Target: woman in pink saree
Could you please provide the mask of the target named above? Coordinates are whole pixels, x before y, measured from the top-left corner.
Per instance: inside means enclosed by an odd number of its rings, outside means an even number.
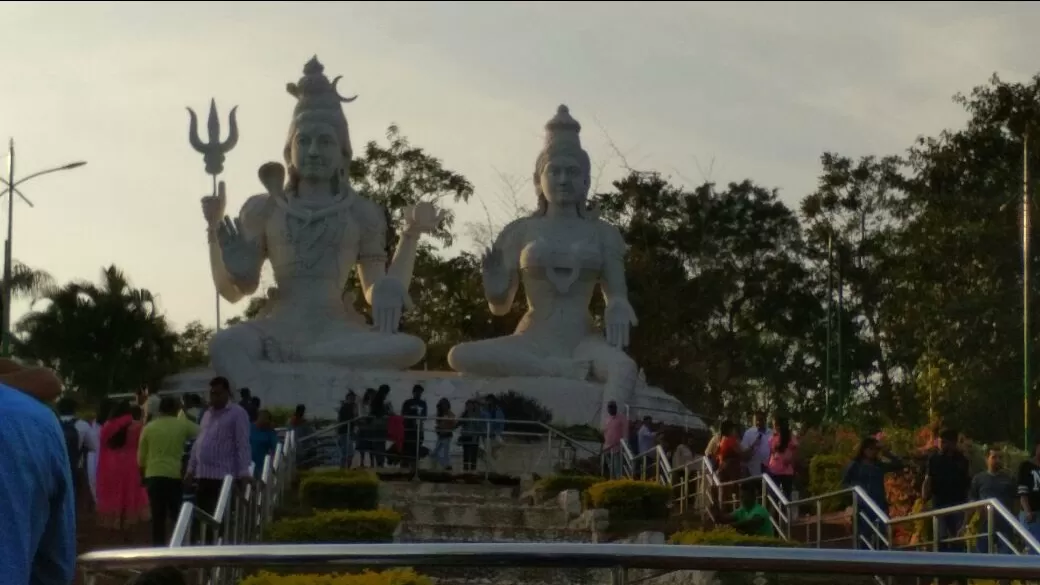
[[[148,519],[149,505],[146,491],[142,484],[142,480],[137,461],[138,444],[143,424],[132,416],[130,404],[124,401],[114,405],[108,419],[101,428],[97,473],[97,513],[99,523],[103,526],[122,531],[127,538],[132,533],[126,529]]]

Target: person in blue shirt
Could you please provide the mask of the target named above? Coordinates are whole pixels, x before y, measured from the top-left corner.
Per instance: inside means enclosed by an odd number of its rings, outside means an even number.
[[[273,456],[278,443],[278,436],[272,425],[270,411],[263,409],[258,411],[256,420],[250,429],[250,442],[252,459],[254,466],[254,476],[257,480],[262,477],[264,462],[267,455]]]
[[[490,442],[485,445],[485,450],[489,458],[494,458],[504,440],[503,435],[505,428],[505,416],[497,398],[495,395],[487,395],[484,401],[484,405],[481,411],[481,418],[487,420],[486,433],[484,438]]]
[[[5,583],[24,583],[30,585],[69,585],[75,577],[76,544],[75,497],[65,439],[56,414],[46,405],[27,393],[0,383],[0,452],[4,453],[0,473],[0,514],[5,526],[0,533],[0,569]]]

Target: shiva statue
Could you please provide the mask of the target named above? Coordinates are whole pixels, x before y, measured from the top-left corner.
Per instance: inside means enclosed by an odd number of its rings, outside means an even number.
[[[221,330],[211,339],[210,352],[215,373],[227,377],[235,388],[249,387],[256,393],[264,388],[265,376],[258,366],[264,363],[319,364],[377,370],[403,370],[417,363],[425,355],[425,344],[419,338],[398,332],[402,312],[411,305],[408,291],[420,235],[435,230],[441,215],[428,203],[405,209],[403,233],[387,268],[387,219],[383,208],[355,192],[347,178],[352,152],[347,120],[340,103],[353,101],[337,94],[336,79],[330,82],[316,56],[305,65],[303,78],[286,88],[297,99],[284,148],[285,167],[273,162],[261,166],[258,174],[267,192],[247,198],[235,220],[225,216],[226,193],[222,182],[215,195],[202,198],[203,214],[208,226],[209,255],[213,280],[221,297],[234,304],[258,289],[263,262],[270,261],[277,289],[272,290],[262,316]],[[368,325],[351,307],[354,294],[345,289],[349,273],[356,267],[364,300],[371,306],[373,325]]]

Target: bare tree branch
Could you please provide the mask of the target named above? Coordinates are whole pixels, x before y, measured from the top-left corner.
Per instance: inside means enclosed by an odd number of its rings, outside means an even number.
[[[521,193],[524,180],[520,177],[505,173],[498,169],[493,167],[500,181],[503,188],[491,195],[494,199],[489,207],[489,203],[483,195],[476,198],[483,210],[485,218],[484,222],[467,222],[464,228],[466,234],[474,243],[478,250],[490,247],[499,231],[510,222],[531,213],[531,208],[521,202]],[[498,213],[493,213],[493,208]]]

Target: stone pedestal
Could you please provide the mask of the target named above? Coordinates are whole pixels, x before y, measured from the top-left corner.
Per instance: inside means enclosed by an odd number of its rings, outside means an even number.
[[[350,388],[360,397],[365,389],[387,384],[392,388],[389,398],[396,413],[405,399],[410,398],[413,385],[420,384],[426,389],[424,397],[432,412],[437,401],[443,397],[449,400],[456,415],[461,415],[465,400],[480,395],[503,393],[511,390],[539,401],[553,413],[553,425],[571,425],[586,424],[599,428],[603,419],[602,406],[603,386],[597,383],[553,378],[485,378],[461,375],[451,372],[411,370],[401,371],[355,370],[315,364],[282,364],[270,363],[262,366],[269,389],[253,393],[261,399],[263,407],[293,407],[297,404],[306,404],[308,416],[316,418],[335,418],[340,403]],[[693,429],[705,429],[704,423],[677,400],[658,388],[643,386],[630,406],[630,417],[635,418],[645,412],[656,420]],[[216,374],[207,368],[182,373],[165,379],[161,392],[196,392],[204,395],[208,390],[208,382]]]

